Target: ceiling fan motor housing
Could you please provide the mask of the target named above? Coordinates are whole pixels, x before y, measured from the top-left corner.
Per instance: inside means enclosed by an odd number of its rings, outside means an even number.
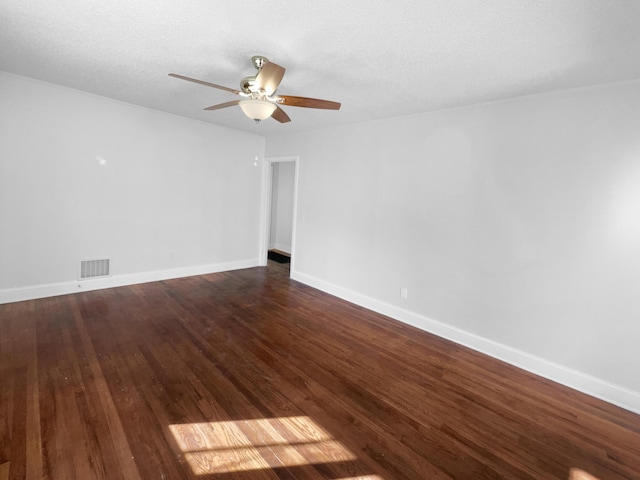
[[[266,58],[266,57],[258,55],[251,57],[251,61],[254,66],[258,71],[261,70],[264,65],[270,61]]]
[[[250,94],[254,91],[254,87],[256,78],[255,74],[254,76],[248,76],[242,79],[240,83],[241,91],[245,93],[246,94]]]

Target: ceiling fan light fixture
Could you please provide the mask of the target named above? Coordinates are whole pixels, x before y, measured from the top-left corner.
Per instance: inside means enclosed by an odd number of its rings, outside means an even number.
[[[203,110],[211,111],[240,105],[243,112],[247,117],[252,119],[257,123],[269,117],[280,123],[287,123],[292,120],[279,105],[295,107],[303,107],[315,109],[340,110],[341,103],[313,98],[285,95],[274,96],[285,74],[285,69],[261,56],[253,56],[252,62],[258,71],[256,75],[243,78],[240,84],[240,90],[230,88],[205,81],[169,72],[169,76],[232,93],[243,98],[207,107]]]
[[[266,100],[254,99],[246,99],[239,102],[240,107],[246,116],[258,122],[270,117],[273,114],[277,107],[275,104]]]

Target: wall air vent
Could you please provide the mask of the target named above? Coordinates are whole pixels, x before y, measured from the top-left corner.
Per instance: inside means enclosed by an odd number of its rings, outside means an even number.
[[[89,279],[110,276],[110,259],[99,259],[97,260],[82,260],[80,264],[80,279]]]

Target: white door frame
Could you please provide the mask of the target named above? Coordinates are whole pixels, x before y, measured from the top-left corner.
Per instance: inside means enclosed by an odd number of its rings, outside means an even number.
[[[296,237],[298,184],[299,166],[299,156],[276,156],[263,158],[262,181],[262,196],[261,201],[260,226],[259,266],[267,266],[268,247],[270,232],[273,173],[273,163],[288,162],[294,162],[295,169],[294,174],[293,211],[290,276],[294,272]]]

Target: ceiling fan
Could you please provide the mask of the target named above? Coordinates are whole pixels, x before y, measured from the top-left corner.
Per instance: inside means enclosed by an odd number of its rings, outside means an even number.
[[[337,102],[305,97],[285,95],[276,95],[276,91],[285,73],[285,68],[271,62],[264,56],[253,56],[250,61],[258,71],[256,75],[243,78],[240,83],[240,90],[238,90],[169,72],[169,76],[230,92],[244,98],[207,107],[203,110],[215,110],[239,105],[246,116],[252,119],[257,123],[267,118],[271,117],[281,123],[286,123],[292,121],[280,106],[288,106],[335,110],[340,110],[341,104]]]

